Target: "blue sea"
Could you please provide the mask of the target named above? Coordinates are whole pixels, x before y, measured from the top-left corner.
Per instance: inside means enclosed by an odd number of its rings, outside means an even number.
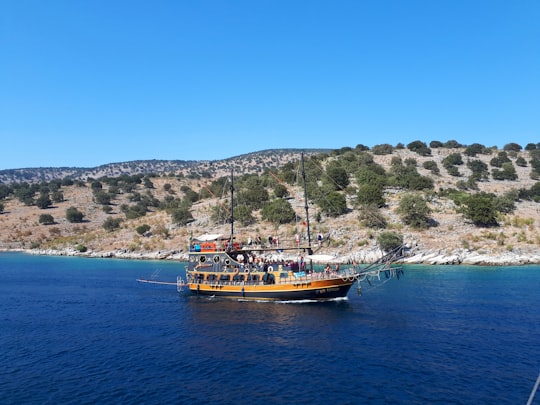
[[[0,258],[0,404],[240,404],[526,404],[540,371],[540,267],[407,266],[403,277],[375,287],[365,286],[360,296],[353,287],[346,301],[296,304],[224,301],[178,293],[174,286],[139,284],[135,279],[157,277],[165,281],[175,281],[177,274],[184,274],[184,263],[34,256],[16,253],[1,253]],[[540,404],[540,393],[533,403]]]

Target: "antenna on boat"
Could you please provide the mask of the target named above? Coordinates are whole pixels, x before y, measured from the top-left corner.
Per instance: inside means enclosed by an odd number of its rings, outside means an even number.
[[[230,188],[231,200],[231,205],[230,220],[231,224],[230,241],[230,245],[231,249],[233,247],[234,237],[234,182],[233,169],[231,169],[231,184]]]
[[[307,232],[308,238],[308,253],[310,256],[313,252],[312,253],[311,240],[310,226],[309,217],[309,212],[307,195],[306,180],[304,164],[304,154],[302,151],[301,156],[301,169],[303,181],[304,193],[304,197],[306,217]]]

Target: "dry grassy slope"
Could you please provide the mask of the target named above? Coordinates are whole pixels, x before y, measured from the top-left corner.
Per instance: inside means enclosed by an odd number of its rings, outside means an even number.
[[[125,220],[119,231],[107,232],[101,227],[107,217],[125,218],[119,211],[119,206],[127,201],[127,195],[118,195],[112,214],[105,214],[100,206],[93,202],[90,187],[63,187],[65,201],[47,210],[23,206],[15,198],[5,201],[5,213],[0,216],[0,248],[15,249],[39,245],[45,248],[68,248],[81,244],[95,251],[108,251],[122,249],[137,252],[152,252],[162,250],[185,250],[190,234],[196,235],[208,232],[229,233],[230,225],[216,226],[210,222],[210,208],[217,204],[216,200],[201,201],[193,206],[193,214],[197,221],[185,227],[179,227],[171,224],[170,217],[162,211],[150,212],[144,217],[134,220]],[[382,211],[391,224],[389,228],[403,233],[407,241],[421,250],[445,249],[449,251],[467,246],[482,253],[498,253],[510,250],[525,252],[537,251],[540,240],[540,234],[537,230],[540,213],[540,203],[518,202],[516,211],[505,219],[499,228],[485,229],[477,228],[466,222],[455,210],[452,202],[442,198],[435,198],[430,203],[433,212],[432,216],[440,225],[429,229],[420,231],[410,229],[402,224],[395,212],[401,193],[389,190],[386,196],[388,204]],[[357,211],[353,210],[348,214],[336,219],[325,218],[319,223],[311,221],[313,235],[320,232],[331,237],[331,241],[319,251],[339,256],[374,247],[377,232],[363,227],[359,224]],[[448,176],[440,161],[448,154],[457,150],[434,149],[432,157],[422,157],[407,150],[396,150],[393,155],[375,156],[377,162],[388,168],[392,157],[399,155],[402,159],[413,158],[417,160],[419,173],[435,178],[436,188],[455,187],[456,180],[467,178],[468,170],[464,164],[458,168],[465,175],[460,178]],[[258,235],[264,238],[270,235],[278,235],[283,243],[292,242],[296,233],[304,230],[303,225],[283,225],[277,229],[266,223],[261,222],[242,230],[237,223],[235,230],[239,238],[244,239]],[[529,178],[530,168],[516,167],[519,177],[518,182],[492,181],[479,183],[480,190],[501,194],[513,188],[529,187],[536,182]],[[180,187],[185,184],[197,191],[207,180],[193,180],[162,177],[151,179],[155,187],[151,193],[160,200],[165,197],[164,184],[170,183],[176,195],[181,197]],[[70,224],[65,218],[65,210],[73,205],[85,214],[85,222],[81,224]],[[292,204],[300,217],[304,216],[301,189],[293,190]],[[433,176],[421,166],[424,160],[436,160],[441,169],[441,176]],[[49,226],[40,225],[37,220],[42,213],[51,214],[57,223]],[[136,233],[135,228],[143,223],[151,226],[152,235],[143,237]],[[226,175],[229,171],[226,164],[214,165],[213,170],[216,175]],[[480,159],[488,163],[493,156],[479,155],[474,159]],[[500,233],[504,235],[504,245],[496,241]],[[256,165],[258,160],[254,158],[251,164]],[[314,208],[311,212],[313,219],[316,213]],[[527,153],[521,154],[528,160]],[[257,159],[270,159],[270,156]]]

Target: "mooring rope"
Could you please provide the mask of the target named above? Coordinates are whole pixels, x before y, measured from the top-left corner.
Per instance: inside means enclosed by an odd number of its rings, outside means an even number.
[[[539,373],[538,377],[532,391],[528,401],[527,404],[527,405],[531,405],[534,398],[537,390],[540,384],[540,373]]]

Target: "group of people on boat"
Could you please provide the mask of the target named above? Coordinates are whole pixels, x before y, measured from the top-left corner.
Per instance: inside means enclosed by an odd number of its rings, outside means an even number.
[[[324,269],[324,273],[327,275],[330,275],[339,273],[340,269],[340,265],[339,264],[335,264],[335,266],[333,267],[328,263],[327,263]]]
[[[240,252],[230,256],[239,263],[242,270],[246,269],[265,272],[280,269],[302,271],[306,269],[306,264],[302,255],[296,260],[273,260],[260,256],[255,255],[253,252]]]

